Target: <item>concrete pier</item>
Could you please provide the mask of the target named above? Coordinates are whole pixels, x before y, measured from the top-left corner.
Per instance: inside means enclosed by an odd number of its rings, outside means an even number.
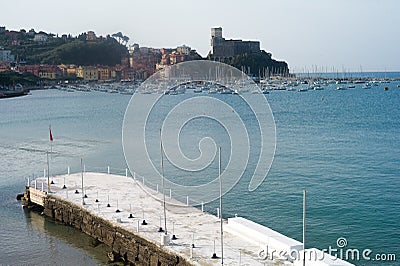
[[[43,207],[44,214],[56,220],[75,227],[111,247],[114,253],[134,265],[221,265],[220,228],[220,220],[215,216],[193,207],[179,207],[167,204],[166,208],[167,226],[167,235],[165,235],[164,222],[160,222],[163,217],[163,204],[142,190],[140,182],[129,177],[117,175],[84,172],[84,185],[82,194],[81,173],[57,176],[52,179],[54,183],[50,188],[50,192],[41,190],[47,189],[47,178],[38,178],[32,182],[36,186],[27,186],[24,195],[25,205],[39,205]],[[281,242],[272,238],[280,233],[274,234],[271,229],[265,230],[262,226],[242,218],[238,217],[225,220],[227,231],[224,230],[224,265],[296,265],[300,262],[284,255],[273,257],[265,255],[265,245],[269,245],[269,250],[274,250],[273,244],[277,243],[276,248],[280,248]],[[255,228],[248,228],[248,232],[256,235],[260,232],[269,232],[264,242],[260,234],[257,241],[248,238],[246,226]],[[334,264],[327,264],[322,261],[315,262],[311,265],[353,265],[344,261],[337,259]],[[286,248],[293,243],[300,244],[285,237],[287,243]],[[217,258],[211,258],[215,252]],[[299,244],[295,249],[299,251]]]

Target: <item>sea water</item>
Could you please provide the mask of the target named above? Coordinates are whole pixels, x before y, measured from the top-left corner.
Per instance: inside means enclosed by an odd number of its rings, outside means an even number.
[[[243,178],[224,198],[224,216],[229,217],[237,214],[269,227],[297,240],[302,240],[302,190],[307,189],[307,247],[316,247],[320,249],[337,248],[337,240],[344,237],[348,243],[343,249],[372,250],[372,254],[396,254],[400,245],[400,234],[397,227],[400,216],[400,109],[400,89],[395,82],[363,90],[359,84],[355,89],[336,91],[331,87],[324,90],[301,93],[290,91],[274,91],[266,95],[275,118],[277,139],[275,158],[267,178],[258,189],[252,192],[248,191],[248,178]],[[130,99],[129,95],[111,94],[96,92],[67,92],[55,90],[34,91],[26,97],[0,100],[0,188],[1,192],[0,225],[0,265],[61,265],[82,264],[86,265],[105,264],[107,248],[102,245],[94,247],[89,237],[69,227],[55,224],[39,214],[24,211],[15,197],[17,193],[22,192],[28,178],[43,176],[46,165],[46,151],[50,151],[51,174],[65,174],[69,165],[72,173],[80,171],[80,159],[83,158],[86,170],[104,172],[110,167],[113,173],[125,174],[126,163],[124,158],[121,140],[121,130],[126,107]],[[358,265],[377,265],[376,261],[368,261],[360,259],[351,261]],[[213,212],[218,203],[209,203],[208,209]],[[49,125],[52,129],[54,141],[49,142]],[[378,265],[396,265],[396,262],[379,262]],[[197,133],[198,129],[188,130],[189,135]],[[383,90],[384,86],[390,87],[388,91]],[[185,97],[179,95],[167,97]]]

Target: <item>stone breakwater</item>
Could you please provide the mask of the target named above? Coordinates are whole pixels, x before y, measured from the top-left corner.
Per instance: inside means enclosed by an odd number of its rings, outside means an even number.
[[[181,266],[192,265],[183,258],[166,250],[154,243],[134,233],[119,226],[119,225],[97,216],[90,211],[78,205],[54,195],[48,194],[44,199],[43,214],[55,220],[78,229],[88,235],[112,248],[113,253],[120,256],[126,262],[135,265],[144,265],[159,266],[176,265]],[[31,188],[26,187],[23,200],[25,206],[40,208],[37,204],[33,205],[30,200]]]

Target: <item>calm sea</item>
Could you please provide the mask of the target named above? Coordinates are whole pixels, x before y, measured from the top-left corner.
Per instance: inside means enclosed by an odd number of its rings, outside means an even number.
[[[400,234],[398,226],[400,217],[400,89],[396,81],[365,89],[358,85],[353,89],[335,91],[333,87],[320,91],[297,92],[291,91],[272,91],[267,97],[274,115],[277,133],[277,148],[274,161],[268,177],[255,192],[247,191],[248,180],[244,178],[225,197],[224,216],[237,214],[270,227],[293,238],[302,240],[302,191],[307,188],[307,245],[322,249],[337,248],[337,238],[346,238],[348,244],[344,249],[372,250],[372,254],[385,253],[397,253],[400,245]],[[38,214],[24,211],[14,197],[21,192],[28,177],[41,176],[46,165],[46,150],[53,149],[51,159],[51,173],[65,173],[69,165],[72,172],[80,171],[80,158],[84,158],[87,171],[106,171],[109,164],[112,172],[123,174],[126,166],[121,143],[121,130],[125,109],[130,99],[129,95],[112,94],[95,92],[64,92],[56,90],[34,91],[26,97],[0,100],[0,205],[0,265],[87,265],[106,264],[105,246],[92,247],[90,238],[71,228],[48,221]],[[361,260],[352,262],[358,265],[398,265],[398,262],[381,262]],[[51,148],[49,143],[48,128],[51,123],[54,140]],[[390,87],[387,92],[382,87]]]

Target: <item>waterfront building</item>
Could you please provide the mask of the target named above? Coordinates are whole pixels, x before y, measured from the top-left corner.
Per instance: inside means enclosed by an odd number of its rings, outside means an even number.
[[[36,76],[39,76],[39,65],[25,65],[21,66],[18,66],[18,72],[23,73],[31,73]]]
[[[66,73],[68,76],[75,75],[76,75],[76,68],[78,68],[74,65],[68,65],[66,69]]]
[[[50,79],[55,79],[62,76],[64,74],[63,73],[62,69],[57,66],[51,65],[26,65],[22,66],[18,66],[18,71],[21,73],[31,73],[36,76],[41,78]]]
[[[49,79],[55,79],[62,76],[62,72],[61,69],[56,66],[52,65],[39,65],[39,68],[38,75],[40,78]]]
[[[160,49],[161,54],[161,58],[160,62],[156,65],[156,70],[164,69],[167,66],[187,61],[203,59],[202,58],[195,50],[188,46],[184,45],[180,46],[176,47],[178,48],[172,49],[164,48]]]
[[[76,68],[76,76],[82,78],[87,81],[97,81],[98,79],[98,71],[96,67],[92,66],[78,66],[80,67]]]
[[[99,66],[97,67],[98,75],[98,79],[99,81],[103,81],[110,80],[111,75],[110,75],[111,73],[110,68],[106,66]]]
[[[60,64],[62,65],[58,65],[58,67],[61,71],[62,72],[62,76],[76,76],[76,70],[77,66],[73,64],[66,65],[64,64]]]
[[[45,79],[55,79],[56,77],[56,72],[54,71],[40,71],[39,73],[39,77]]]
[[[136,43],[130,51],[129,60],[129,65],[133,70],[135,79],[140,79],[145,80],[155,72],[156,68],[155,69],[156,64],[160,62],[161,58],[161,54],[160,49],[151,48],[145,47],[140,47]]]
[[[135,80],[135,73],[134,69],[133,69],[129,67],[122,67],[120,71],[121,75],[120,79],[123,80],[127,81],[131,81]],[[113,71],[112,72],[112,78],[115,79],[117,78],[117,73],[120,73],[115,70]]]

